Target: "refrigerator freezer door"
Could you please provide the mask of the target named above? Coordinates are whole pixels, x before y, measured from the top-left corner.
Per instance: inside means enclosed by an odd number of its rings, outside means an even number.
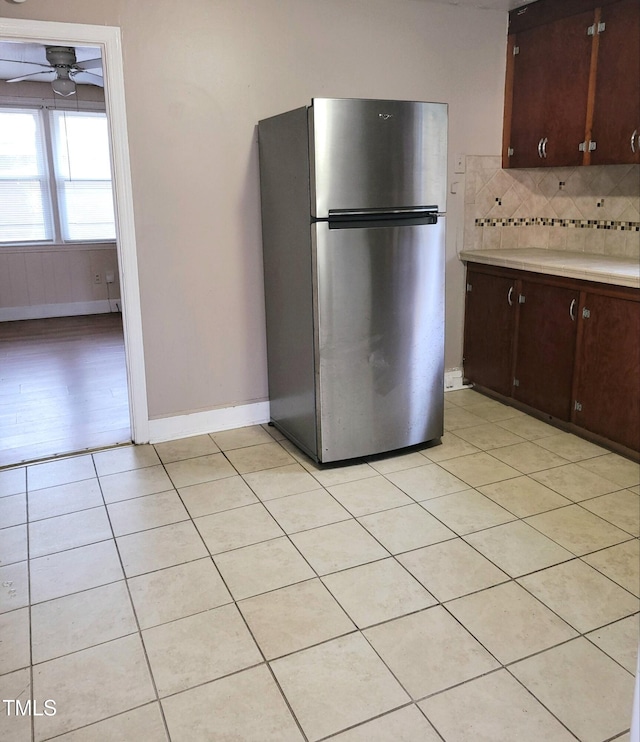
[[[440,437],[443,431],[444,379],[443,356],[444,342],[444,218],[435,224],[333,229],[325,221],[313,224],[316,334],[316,397],[318,401],[318,459],[327,462],[384,452]]]
[[[440,211],[446,211],[447,104],[416,102],[343,99],[314,99],[309,111],[311,182],[311,214],[318,219],[327,218],[330,210],[369,209],[390,209],[402,207],[437,206]]]

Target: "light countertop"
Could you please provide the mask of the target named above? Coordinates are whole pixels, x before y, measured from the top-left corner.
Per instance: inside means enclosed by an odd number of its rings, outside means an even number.
[[[640,288],[640,261],[634,259],[576,252],[529,248],[497,250],[486,249],[461,251],[460,256],[461,261],[479,263],[528,271],[629,287]]]

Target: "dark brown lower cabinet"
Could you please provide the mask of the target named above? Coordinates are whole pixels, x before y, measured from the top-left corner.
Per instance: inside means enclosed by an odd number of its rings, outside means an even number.
[[[521,280],[518,294],[519,308],[516,360],[513,397],[521,402],[561,420],[568,421],[571,415],[571,399],[575,354],[575,345],[578,308],[580,293],[573,289],[531,281]]]
[[[483,390],[493,393],[568,429],[638,458],[640,449],[640,290],[477,264],[468,264],[463,358],[465,378]]]
[[[640,450],[640,302],[587,292],[584,301],[585,316],[582,320],[582,336],[578,351],[575,396],[574,422],[581,427],[634,450]]]
[[[474,270],[470,267],[467,272],[466,299],[466,315],[464,338],[464,369],[468,376],[478,384],[505,395],[510,394],[512,381],[512,368],[515,310],[514,306],[516,286],[513,278]]]

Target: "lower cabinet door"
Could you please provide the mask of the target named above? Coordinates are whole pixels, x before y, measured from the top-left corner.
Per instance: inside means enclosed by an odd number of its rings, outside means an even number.
[[[572,289],[522,280],[518,296],[519,316],[515,374],[513,396],[521,402],[561,420],[569,421],[571,412],[571,398],[575,356],[575,347],[579,298],[579,291]]]
[[[511,396],[512,384],[512,364],[515,321],[515,310],[516,282],[514,278],[490,274],[468,268],[467,273],[467,281],[464,344],[464,375],[469,381],[504,395]]]
[[[637,451],[640,445],[640,302],[595,294],[587,294],[579,320],[583,325],[577,368],[578,373],[573,421],[581,427]]]

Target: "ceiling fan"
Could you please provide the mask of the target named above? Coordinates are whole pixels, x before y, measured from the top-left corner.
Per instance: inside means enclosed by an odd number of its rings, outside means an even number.
[[[73,47],[55,46],[45,46],[47,64],[35,62],[23,61],[18,63],[41,67],[41,70],[7,80],[8,84],[23,81],[48,81],[53,73],[55,75],[51,83],[54,93],[65,97],[74,95],[76,91],[76,76],[82,73],[82,79],[78,82],[85,82],[103,87],[104,83],[102,76],[94,73],[89,70],[102,70],[102,61],[101,57],[84,61],[78,62],[76,56],[76,52]],[[10,60],[0,59],[0,62],[14,62],[17,60]]]

